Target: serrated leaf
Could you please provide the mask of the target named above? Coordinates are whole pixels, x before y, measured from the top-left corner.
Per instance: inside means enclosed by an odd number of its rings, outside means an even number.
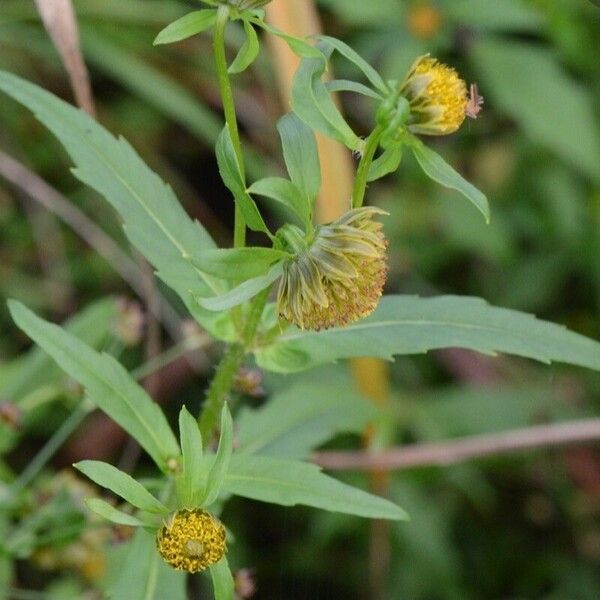
[[[217,11],[214,9],[206,9],[192,12],[178,19],[160,31],[153,43],[154,45],[167,44],[183,40],[202,32],[213,26],[216,20]]]
[[[220,435],[218,448],[215,458],[208,475],[205,494],[201,502],[202,505],[209,505],[216,501],[222,487],[224,479],[227,473],[232,455],[233,441],[233,421],[227,403],[225,403],[222,410],[221,415]]]
[[[233,600],[235,587],[233,577],[226,557],[224,556],[220,561],[210,567],[210,571],[212,579],[215,600]]]
[[[257,295],[276,281],[283,274],[283,263],[281,262],[272,267],[267,274],[246,281],[226,293],[219,296],[209,297],[203,297],[197,296],[196,300],[203,308],[213,311],[223,311],[228,310],[249,300]]]
[[[191,220],[177,200],[173,192],[140,158],[131,146],[122,138],[117,139],[90,117],[42,89],[9,73],[0,71],[0,89],[34,112],[36,116],[60,141],[75,163],[74,175],[106,198],[122,217],[126,234],[132,243],[156,268],[160,277],[179,294],[197,319],[206,327],[217,334],[220,330],[216,325],[214,314],[203,310],[194,302],[190,292],[190,282],[203,287],[208,295],[226,291],[221,283],[195,269],[190,258],[201,254],[204,250],[215,248],[213,240],[199,223]]]
[[[449,165],[445,162],[443,158],[424,144],[418,138],[413,137],[409,143],[414,155],[425,174],[433,180],[446,187],[457,191],[464,195],[483,215],[488,223],[490,219],[490,212],[487,197],[473,185],[467,181]]]
[[[163,514],[167,513],[168,509],[139,483],[128,474],[105,462],[90,460],[86,460],[72,465],[97,484],[113,492],[137,508],[149,512]]]
[[[269,177],[260,180],[251,185],[248,189],[248,193],[260,195],[279,202],[294,212],[299,218],[301,223],[305,225],[311,222],[311,203],[306,195],[305,197],[294,183],[286,179],[275,177]]]
[[[259,53],[259,42],[258,37],[251,23],[247,20],[243,20],[243,26],[246,37],[245,41],[234,60],[229,67],[228,72],[231,74],[237,74],[246,70],[256,59]]]
[[[197,507],[204,488],[203,487],[204,472],[202,464],[203,451],[202,438],[197,421],[184,406],[181,410],[179,416],[179,427],[183,461],[183,468],[178,484],[179,499],[182,506],[192,509]]]
[[[129,514],[117,509],[104,500],[97,498],[86,498],[85,503],[90,510],[109,521],[116,524],[134,527],[143,527],[145,524],[139,519]]]
[[[289,113],[280,119],[277,125],[282,144],[284,159],[291,180],[312,202],[317,196],[321,186],[321,173],[318,149],[314,131],[293,113]]]
[[[389,94],[389,89],[378,72],[355,51],[345,43],[340,40],[330,36],[321,35],[317,38],[324,42],[336,50],[363,72],[366,77],[375,87],[380,92],[385,95]]]
[[[426,299],[413,296],[385,296],[372,316],[346,327],[314,332],[290,329],[271,345],[256,351],[257,362],[264,368],[278,372],[299,371],[346,358],[369,356],[391,359],[395,355],[416,354],[435,349],[453,347],[465,348],[492,355],[500,352],[529,358],[548,363],[556,361],[600,370],[600,343],[568,330],[563,326],[545,322],[525,313],[491,306],[481,299],[469,297],[447,296]]]
[[[179,454],[178,444],[161,409],[131,377],[127,371],[112,357],[106,354],[100,354],[58,326],[47,322],[19,303],[10,300],[9,309],[16,324],[33,340],[50,355],[63,370],[84,386],[90,399],[133,437],[148,453],[163,471],[167,470],[166,464],[168,459]]]
[[[256,205],[253,200],[246,191],[246,188],[235,153],[228,125],[225,125],[217,141],[216,148],[216,155],[220,174],[226,186],[231,192],[243,215],[247,225],[251,230],[264,232],[268,234],[268,229]]]
[[[408,518],[403,510],[391,502],[340,482],[322,473],[316,465],[258,455],[246,455],[234,454],[231,458],[228,472],[223,485],[223,489],[233,494],[261,501],[285,506],[304,505],[326,510],[370,518],[404,520]]]

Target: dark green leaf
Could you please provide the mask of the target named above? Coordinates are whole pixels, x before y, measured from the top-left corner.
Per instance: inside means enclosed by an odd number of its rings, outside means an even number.
[[[154,41],[154,45],[167,44],[186,39],[208,29],[214,25],[217,11],[214,9],[206,9],[197,11],[190,13],[170,24],[160,32]]]

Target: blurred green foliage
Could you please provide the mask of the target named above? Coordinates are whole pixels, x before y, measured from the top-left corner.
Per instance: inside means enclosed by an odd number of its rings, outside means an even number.
[[[394,210],[386,225],[391,257],[389,291],[404,293],[459,293],[480,296],[498,305],[532,312],[597,339],[600,332],[600,8],[585,0],[379,0],[375,2],[320,0],[326,31],[350,43],[388,78],[400,79],[415,57],[428,52],[454,66],[469,81],[476,81],[485,100],[483,113],[454,136],[435,141],[449,161],[487,193],[492,205],[492,224],[483,229],[475,209],[428,181],[408,157],[397,174],[369,187],[368,201]],[[540,451],[517,458],[492,459],[445,469],[420,469],[395,475],[390,495],[411,513],[412,523],[393,525],[388,598],[415,600],[505,598],[515,599],[594,600],[600,597],[600,457],[593,450]],[[232,212],[217,173],[212,149],[221,124],[208,40],[202,37],[166,48],[151,47],[157,31],[198,3],[166,0],[76,0],[84,53],[90,69],[100,121],[132,142],[146,161],[174,186],[188,211],[200,219],[217,239],[228,240]],[[395,424],[387,442],[438,440],[596,414],[600,406],[599,376],[568,367],[543,367],[504,358],[493,361],[465,353],[441,352],[428,357],[400,358],[393,367]],[[255,568],[262,599],[339,598],[366,598],[368,523],[303,509],[283,510],[238,500],[226,510],[226,521],[240,534],[229,563]],[[22,300],[58,319],[108,293],[130,293],[113,270],[74,233],[0,178],[0,295]],[[57,399],[43,418],[26,418],[18,435],[3,429],[0,445],[13,451],[0,460],[0,491],[58,426],[78,392],[51,370],[39,383],[27,369],[28,383],[22,391],[7,391],[25,363],[40,362],[33,354],[14,361],[26,343],[11,324],[3,303],[0,312],[0,400],[22,401],[38,390],[41,405]],[[31,116],[3,97],[0,109],[0,149],[30,165],[125,246],[116,217],[67,173],[68,159]],[[0,6],[0,65],[70,100],[71,94],[62,66],[37,18],[33,1],[3,0]],[[240,117],[254,175],[265,175],[265,164],[279,165],[277,132],[272,124],[283,111],[276,99],[275,77],[265,52],[252,69],[237,79]],[[73,563],[56,566],[49,586],[37,563],[17,563],[18,582],[25,588],[46,589],[46,598],[83,598],[114,574],[110,566],[100,582]],[[0,516],[0,538],[20,519],[22,534],[39,535],[31,519],[42,503],[40,479],[25,501],[27,514]],[[347,95],[343,99],[345,112],[359,133],[368,132],[373,115],[370,100]],[[1,591],[10,569],[0,555],[0,598],[12,596]],[[182,392],[182,397],[198,397],[202,382],[195,381]],[[96,330],[90,343],[103,348],[107,326]],[[69,505],[68,521],[78,527],[83,513]],[[97,543],[113,552],[118,540],[114,535]],[[139,363],[140,352],[134,349],[125,352],[130,363]],[[338,438],[335,447],[352,446],[356,437]],[[238,48],[244,37],[232,30],[230,45]],[[345,76],[348,63],[338,62],[336,75]],[[265,383],[270,390],[280,385],[274,376]],[[40,531],[57,527],[43,522]]]

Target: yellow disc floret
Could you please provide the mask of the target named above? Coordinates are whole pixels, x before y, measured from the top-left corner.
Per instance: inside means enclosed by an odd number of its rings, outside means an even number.
[[[173,514],[157,534],[157,547],[164,560],[175,569],[195,573],[203,570],[219,561],[224,555],[226,551],[226,533],[223,524],[215,517],[206,511],[200,509],[190,510],[183,509]]]
[[[402,85],[400,93],[410,102],[410,115],[407,127],[413,133],[429,135],[446,135],[454,132],[459,129],[465,118],[468,99],[467,86],[454,69],[438,62],[437,60],[428,56],[422,56],[415,61]]]
[[[280,316],[302,329],[317,330],[346,325],[371,314],[377,306],[383,291],[387,273],[386,258],[387,243],[381,230],[383,226],[372,218],[384,211],[371,207],[364,207],[350,211],[331,224],[319,227],[313,240],[307,248],[299,252],[285,266],[278,293],[278,307]]]

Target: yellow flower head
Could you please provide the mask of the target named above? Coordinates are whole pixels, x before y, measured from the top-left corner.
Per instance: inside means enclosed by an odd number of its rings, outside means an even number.
[[[382,294],[387,274],[386,257],[387,242],[382,232],[382,225],[372,218],[385,212],[373,207],[362,207],[348,212],[333,223],[319,227],[312,242],[303,246],[299,244],[292,248],[296,256],[285,265],[278,292],[278,307],[280,316],[303,329],[317,330],[346,325],[370,314],[375,310]]]
[[[224,555],[226,551],[226,534],[224,526],[216,517],[201,509],[189,510],[184,509],[173,514],[157,534],[157,547],[164,560],[175,569],[195,573],[203,570],[219,561]]]
[[[438,62],[437,60],[428,56],[422,56],[415,61],[403,83],[400,92],[408,101],[410,105],[410,115],[407,126],[410,131],[417,134],[434,135],[446,135],[457,131],[465,119],[467,104],[467,86],[454,69]]]

